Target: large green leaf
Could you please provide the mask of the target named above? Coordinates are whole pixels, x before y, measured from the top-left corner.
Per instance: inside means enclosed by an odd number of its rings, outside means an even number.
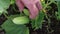
[[[0,7],[4,8],[2,9],[7,9],[8,8],[10,4],[10,0],[0,0]]]
[[[25,16],[21,16],[14,18],[13,21],[15,24],[25,24],[29,23],[29,18]]]
[[[0,14],[4,13],[2,12],[4,11],[8,8],[10,4],[10,0],[0,0]]]
[[[29,29],[24,25],[18,25],[14,24],[11,20],[6,20],[2,26],[3,30],[4,28],[6,32],[6,34],[29,34]]]

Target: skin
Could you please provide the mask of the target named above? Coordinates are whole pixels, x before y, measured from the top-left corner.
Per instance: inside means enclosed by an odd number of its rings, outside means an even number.
[[[26,5],[27,9],[28,8],[30,15],[29,17],[32,19],[36,18],[36,17],[38,14],[39,10],[43,9],[42,8],[40,0],[16,0],[16,4],[18,7],[21,13]]]

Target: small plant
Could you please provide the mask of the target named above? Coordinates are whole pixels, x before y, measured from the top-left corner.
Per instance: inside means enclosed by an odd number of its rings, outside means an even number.
[[[4,29],[5,30],[6,34],[31,34],[29,33],[30,29],[29,28],[32,28],[34,31],[38,29],[42,29],[42,26],[43,26],[43,22],[45,22],[44,18],[46,18],[47,19],[48,25],[47,27],[50,27],[51,20],[50,19],[51,17],[55,17],[57,20],[60,20],[60,15],[59,14],[60,14],[60,0],[0,0],[0,17],[3,14],[8,19],[4,21],[4,23],[1,25],[2,29]],[[57,9],[56,9],[57,11],[55,11],[55,12],[53,11],[52,12],[54,12],[52,15],[54,14],[54,16],[51,16],[49,15],[49,10],[51,10],[53,8],[50,5],[53,3],[56,4],[57,7]],[[9,15],[9,12],[10,10],[7,10],[11,8],[13,13],[15,13],[15,14],[12,14],[10,13],[10,15]],[[29,27],[28,24],[31,24],[31,26]],[[49,32],[48,28],[47,28],[48,32]],[[10,7],[11,5],[12,7]],[[10,7],[10,8],[9,8]]]

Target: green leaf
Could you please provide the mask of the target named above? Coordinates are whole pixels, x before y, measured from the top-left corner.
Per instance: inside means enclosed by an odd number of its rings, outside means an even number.
[[[7,9],[8,8],[10,4],[10,0],[0,0],[0,7],[4,8],[2,9]]]
[[[0,16],[3,12],[3,10],[0,10]]]
[[[6,13],[7,15],[7,11],[3,9],[0,10],[0,16],[2,13]]]
[[[35,24],[36,28],[34,29],[42,28],[42,25],[45,13],[42,11],[40,11],[39,15],[35,21]]]
[[[10,0],[0,0],[0,14],[1,14],[8,8],[10,4]]]
[[[58,14],[57,19],[60,19],[60,1],[57,1],[58,12],[56,13]]]
[[[29,11],[26,9],[23,10],[25,15],[29,16]]]
[[[35,22],[33,19],[32,24],[32,28],[34,28],[35,26],[35,30],[39,28],[42,28],[43,18],[44,20],[44,15],[45,15],[43,11],[40,11],[38,16],[35,20]]]
[[[13,19],[13,22],[16,24],[25,24],[29,23],[29,21],[28,17],[24,16],[19,16],[21,17],[17,17]]]
[[[11,15],[7,17],[12,20],[16,17],[19,17],[20,15],[21,14],[17,14],[15,15]]]
[[[60,1],[60,0],[53,0],[56,1]]]
[[[31,20],[32,22],[31,21],[32,27],[33,28],[35,28],[35,20]]]
[[[45,5],[46,7],[45,1],[46,0],[43,0],[41,3],[44,9]]]
[[[12,22],[12,20],[8,20],[10,19],[6,20],[2,25],[2,27],[6,32],[6,34],[29,34],[29,29],[24,25],[17,25]]]
[[[1,25],[4,30],[5,30],[6,34],[29,34],[29,30],[28,27],[27,27],[24,25],[18,25],[13,23],[12,19],[14,19],[16,17],[21,16],[18,14],[16,15],[12,15],[8,17],[10,19],[7,20]]]
[[[11,0],[11,4],[14,4],[15,2],[15,0]]]

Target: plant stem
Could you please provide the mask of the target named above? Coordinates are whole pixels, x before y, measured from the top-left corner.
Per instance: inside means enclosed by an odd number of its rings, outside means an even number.
[[[44,8],[45,9],[47,9],[45,8],[53,2],[50,2],[49,4],[48,2]]]
[[[4,16],[8,19],[9,19],[7,15],[4,13]]]
[[[43,12],[45,12],[45,15],[48,21],[48,25],[47,30],[49,32],[50,23],[51,23],[50,19],[48,17],[45,9],[43,9]]]
[[[18,12],[18,10],[16,10],[14,3],[13,6],[13,10],[16,12]]]

